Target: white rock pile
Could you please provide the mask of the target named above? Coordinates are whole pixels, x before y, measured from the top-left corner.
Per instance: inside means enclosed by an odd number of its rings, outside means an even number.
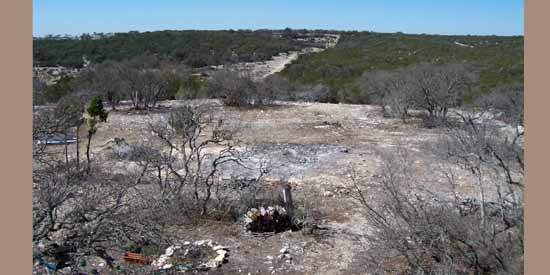
[[[183,251],[183,255],[184,257],[188,255],[194,247],[197,248],[205,248],[212,251],[215,256],[213,259],[211,259],[204,263],[202,263],[196,267],[200,270],[207,270],[219,268],[223,263],[227,262],[227,258],[229,255],[229,248],[218,244],[217,242],[210,240],[198,240],[200,241],[191,242],[187,241],[180,244],[169,246],[165,251],[159,258],[152,262],[152,266],[158,269],[168,269],[172,267],[171,259],[175,256],[177,251]]]

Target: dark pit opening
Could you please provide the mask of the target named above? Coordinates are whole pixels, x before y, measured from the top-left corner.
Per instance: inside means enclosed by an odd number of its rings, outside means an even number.
[[[253,208],[248,211],[245,216],[245,224],[246,230],[257,233],[269,232],[273,232],[277,233],[287,231],[289,230],[296,231],[301,229],[301,224],[294,219],[287,209],[278,205],[273,206],[263,207],[257,208]]]

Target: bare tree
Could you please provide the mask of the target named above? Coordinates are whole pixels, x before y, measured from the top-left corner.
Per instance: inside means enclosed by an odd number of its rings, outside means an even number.
[[[79,168],[78,163],[74,158],[60,159],[56,153],[49,154],[42,143],[35,146],[33,153],[33,242],[35,246],[34,257],[40,261],[55,264],[58,270],[70,265],[77,271],[80,257],[94,255],[104,258],[111,265],[112,259],[108,253],[111,248],[123,249],[128,243],[161,242],[170,242],[172,237],[166,230],[170,221],[174,221],[173,210],[178,208],[168,201],[159,199],[156,192],[151,192],[147,182],[135,181],[128,177],[121,177],[106,173],[100,169],[89,175]],[[64,103],[54,108],[41,110],[35,117],[33,128],[33,139],[43,140],[55,133],[62,133],[76,120],[80,120],[81,116],[78,105],[68,105]]]
[[[86,106],[91,99],[95,93],[87,89],[79,89],[62,98],[58,103],[56,107],[57,117],[62,120],[68,122],[67,127],[74,127],[74,131],[76,140],[75,147],[76,154],[75,159],[77,168],[81,167],[80,166],[80,145],[81,139],[80,134],[82,127],[86,121],[84,117]]]
[[[123,86],[125,90],[125,97],[131,99],[134,109],[149,109],[155,107],[159,100],[166,96],[169,90],[173,90],[173,95],[177,91],[177,87],[179,79],[179,74],[183,74],[187,71],[182,68],[166,62],[160,62],[159,60],[147,58],[134,58],[134,59],[120,63],[118,67],[118,74],[123,82]]]
[[[516,126],[512,132],[507,132],[496,125],[483,120],[489,112],[484,109],[469,108],[464,111],[458,111],[454,113],[461,119],[461,127],[456,127],[446,130],[446,134],[442,140],[442,147],[447,158],[467,169],[474,175],[479,191],[479,198],[482,227],[485,223],[485,190],[489,184],[483,184],[485,173],[496,173],[502,175],[502,179],[495,181],[495,185],[499,199],[515,208],[519,208],[522,202],[524,161],[523,136],[523,129]]]
[[[111,265],[112,259],[108,254],[109,248],[116,247],[122,249],[128,242],[141,242],[145,239],[161,242],[170,238],[166,231],[169,211],[159,211],[161,205],[152,197],[153,193],[145,191],[143,186],[98,172],[90,176],[84,176],[81,171],[75,169],[74,163],[69,163],[69,168],[65,167],[66,163],[52,162],[48,165],[34,170],[33,199],[33,242],[35,246],[35,257],[56,264],[57,270],[67,266],[72,266],[76,268],[80,258],[89,255],[95,255],[103,258]],[[163,205],[168,210],[170,205]]]
[[[481,213],[476,201],[459,192],[459,184],[452,173],[447,174],[448,191],[444,193],[434,191],[432,187],[442,184],[434,178],[426,177],[426,169],[434,170],[429,167],[421,167],[408,160],[408,153],[403,149],[395,152],[383,153],[383,165],[380,170],[379,183],[367,184],[361,177],[352,176],[352,194],[362,206],[368,219],[368,225],[364,236],[367,241],[367,267],[376,273],[439,274],[479,274],[483,273],[516,274],[522,270],[523,262],[523,209],[521,205],[514,205],[498,198],[485,203],[485,215]],[[497,182],[502,186],[506,186],[506,182]],[[480,222],[485,224],[480,228]]]
[[[92,85],[94,90],[95,90],[109,103],[114,111],[118,105],[123,98],[123,92],[125,88],[123,87],[124,83],[120,78],[120,67],[119,69],[120,63],[113,61],[106,61],[100,64],[99,64],[93,68],[93,80]]]
[[[173,84],[171,83],[172,79],[169,72],[164,70],[150,70],[143,73],[141,77],[142,98],[144,106],[147,109],[152,107],[154,108],[160,99],[165,96],[168,91]]]
[[[239,154],[231,138],[223,135],[223,131],[216,131],[222,126],[223,120],[215,121],[203,110],[198,107],[185,106],[176,110],[171,114],[166,122],[150,126],[155,135],[164,143],[168,152],[164,158],[166,161],[164,167],[165,173],[171,176],[176,184],[172,186],[167,182],[166,186],[171,186],[171,191],[181,197],[188,186],[193,195],[195,205],[200,212],[201,217],[208,214],[208,205],[212,197],[214,189],[219,183],[219,174],[222,165],[228,163],[240,163]],[[214,129],[207,128],[212,126]],[[216,152],[207,152],[213,150]],[[209,133],[205,133],[209,129]]]
[[[223,70],[213,74],[208,84],[208,93],[213,97],[218,97],[222,98],[224,104],[228,106],[250,106],[258,103],[258,99],[256,97],[256,86],[250,78],[241,75],[237,72],[228,70]]]
[[[381,105],[385,116],[396,117],[405,120],[408,116],[408,110],[413,106],[410,82],[408,82],[403,70],[399,70],[391,72],[379,70],[374,70],[363,74],[359,81],[359,85],[366,91],[369,96],[370,102]]]
[[[321,84],[313,85],[297,85],[296,89],[296,93],[292,95],[292,100],[297,100],[309,102],[332,102],[334,98],[333,97],[333,93],[330,87],[326,85]]]
[[[62,133],[65,123],[56,116],[56,112],[51,108],[43,107],[45,108],[36,109],[33,113],[33,159],[35,163],[44,163],[51,158],[50,155],[51,155],[46,149],[47,144],[46,141],[53,135]]]
[[[398,267],[405,268],[407,272],[458,274],[467,273],[491,273],[514,274],[522,270],[524,245],[523,238],[524,225],[523,202],[523,157],[522,132],[518,130],[514,133],[504,134],[500,128],[483,120],[483,111],[456,112],[461,119],[461,127],[447,128],[439,143],[433,145],[431,151],[440,159],[439,164],[429,167],[409,161],[408,152],[403,149],[392,152],[382,152],[383,162],[378,183],[368,184],[360,177],[352,176],[352,194],[364,208],[370,226],[365,235],[369,243],[369,266],[379,272],[403,272]],[[456,174],[457,169],[471,174],[468,178],[478,190],[479,197],[473,198],[461,190]],[[442,185],[438,179],[442,176],[446,180],[445,191],[436,192],[433,188]]]
[[[500,113],[502,119],[506,122],[512,125],[523,125],[524,117],[524,89],[523,85],[511,85],[507,86],[503,86],[495,88],[489,94],[482,96],[475,101],[476,105],[481,108],[489,109],[494,112]]]
[[[366,72],[357,80],[359,85],[369,96],[369,101],[374,104],[379,104],[383,106],[382,101],[385,95],[391,91],[390,82],[385,80],[390,78],[391,73],[389,71],[379,70],[373,70]]]
[[[33,107],[36,105],[40,105],[44,104],[45,100],[43,94],[46,87],[46,83],[37,77],[33,77]]]
[[[74,134],[76,135],[76,165],[79,166],[79,143],[80,139],[79,135],[80,129],[84,121],[82,115],[84,111],[84,105],[83,100],[78,93],[73,93],[61,99],[55,106],[43,106],[34,110],[33,115],[33,160],[43,162],[52,158],[55,153],[47,153],[46,147],[50,139],[55,138],[61,138],[66,141]],[[67,163],[69,161],[68,148],[68,142],[64,142],[64,154]]]
[[[424,110],[429,114],[426,121],[428,127],[433,127],[447,122],[447,116],[450,109],[461,105],[464,99],[465,95],[472,91],[477,85],[478,81],[478,77],[476,73],[472,71],[464,64],[449,64],[443,65],[421,64],[409,67],[404,71],[411,86],[411,90],[414,107]]]
[[[291,86],[287,79],[282,77],[277,74],[275,74],[262,79],[260,82],[256,83],[257,89],[256,91],[258,103],[261,105],[268,104],[275,100],[285,100],[291,97],[289,95],[291,88]]]
[[[408,109],[418,109],[423,110],[428,114],[424,121],[428,127],[433,127],[447,123],[447,116],[450,109],[461,105],[466,95],[471,92],[477,87],[478,77],[476,73],[472,71],[464,64],[447,64],[443,65],[429,64],[420,64],[393,71],[386,71],[376,70],[365,73],[358,81],[359,86],[368,93],[371,102],[382,105],[384,114],[405,119],[408,115]]]

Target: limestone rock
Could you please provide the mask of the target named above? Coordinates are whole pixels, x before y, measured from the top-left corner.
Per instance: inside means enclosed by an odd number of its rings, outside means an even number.
[[[223,263],[225,259],[225,254],[221,254],[223,255],[219,255],[213,260],[220,263]]]
[[[216,245],[218,246],[214,246],[213,249],[213,250],[218,251],[216,250],[221,250],[230,251],[228,248],[220,245]]]

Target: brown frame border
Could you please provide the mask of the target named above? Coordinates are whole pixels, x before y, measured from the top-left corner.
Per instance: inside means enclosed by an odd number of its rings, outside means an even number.
[[[550,2],[529,0],[525,2],[525,87],[526,93],[525,97],[526,155],[526,164],[525,223],[525,274],[545,274],[547,269],[549,240],[548,235],[550,231],[550,221],[546,220],[548,213],[547,195],[550,190],[550,186],[543,182],[547,177],[549,148],[547,142],[550,137],[550,130],[545,127],[550,113],[547,105],[550,100],[550,94],[544,92],[548,78],[547,68],[550,60],[548,51],[550,44],[547,28],[549,20]]]
[[[32,4],[31,0],[9,1],[2,0],[0,6],[0,24],[4,37],[2,43],[0,75],[2,75],[2,105],[0,118],[4,126],[1,145],[1,162],[3,182],[0,200],[3,220],[0,256],[3,264],[1,274],[31,274],[32,218],[31,170],[32,162],[31,133],[32,115],[31,110],[32,26]],[[545,146],[550,135],[550,131],[545,128],[549,113],[547,105],[550,100],[550,95],[544,92],[549,61],[550,38],[547,34],[550,6],[550,1],[525,1],[525,84],[527,92],[526,99],[526,159],[527,168],[526,182],[527,186],[526,199],[526,248],[525,273],[530,274],[544,274],[547,269],[546,263],[549,244],[547,235],[550,230],[550,223],[544,219],[548,217],[545,204],[550,186],[544,184],[550,147]]]
[[[2,104],[0,117],[3,135],[0,145],[2,174],[2,190],[0,194],[0,210],[2,215],[0,260],[2,264],[1,274],[32,274],[32,192],[32,107],[31,102],[32,80],[32,1],[24,1],[0,1],[0,27],[3,38],[1,44],[0,59],[2,63],[0,70],[2,91],[0,100]]]

